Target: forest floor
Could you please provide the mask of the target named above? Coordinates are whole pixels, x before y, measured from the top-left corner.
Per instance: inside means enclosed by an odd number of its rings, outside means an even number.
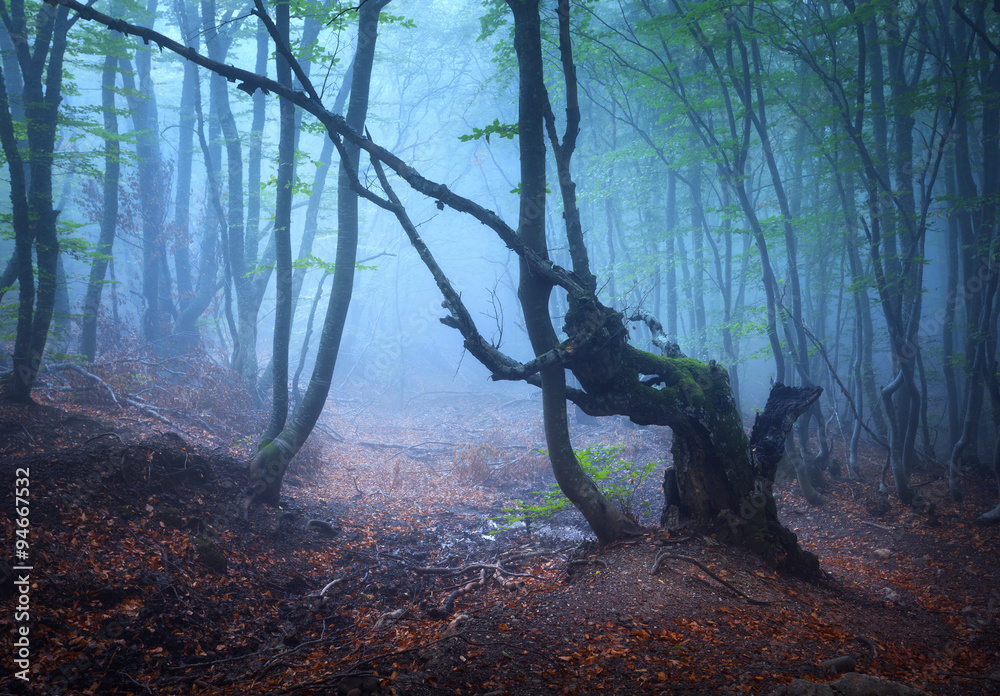
[[[239,511],[251,441],[243,436],[259,428],[205,383],[188,407],[119,408],[76,374],[52,375],[36,406],[0,403],[0,455],[4,508],[2,559],[30,567],[30,591],[6,581],[0,589],[3,601],[0,693],[101,694],[766,694],[796,678],[819,681],[835,678],[824,661],[849,655],[858,671],[916,686],[936,695],[1000,694],[1000,529],[978,527],[971,520],[994,504],[995,486],[983,476],[968,475],[966,503],[952,504],[936,467],[914,476],[935,510],[929,515],[894,506],[879,516],[872,484],[831,482],[823,507],[809,507],[792,482],[777,487],[780,517],[821,560],[828,579],[817,584],[775,574],[751,554],[695,534],[657,529],[663,461],[628,499],[649,533],[602,549],[586,539],[582,521],[567,511],[546,522],[495,532],[504,510],[550,484],[536,399],[438,392],[413,396],[403,409],[384,408],[377,399],[332,400],[318,430],[285,476],[284,509],[252,508],[246,521]],[[621,456],[638,464],[669,457],[669,431],[604,419],[575,427],[577,446],[622,444]],[[17,680],[15,629],[29,630],[29,681]],[[17,539],[27,540],[26,557],[13,562]],[[878,477],[874,451],[864,470],[870,480]],[[306,525],[312,517],[329,522],[329,530]],[[16,615],[12,606],[30,610],[30,618]]]

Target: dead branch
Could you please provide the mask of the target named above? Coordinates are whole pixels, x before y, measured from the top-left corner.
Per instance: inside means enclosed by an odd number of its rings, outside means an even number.
[[[315,596],[324,597],[327,593],[331,589],[340,585],[344,583],[345,579],[344,577],[340,577],[333,580],[325,585]]]
[[[832,378],[837,384],[845,397],[857,421],[875,442],[888,450],[888,444],[867,426],[862,418],[850,393],[838,376],[823,345],[805,324],[795,319],[791,312],[783,305],[779,299],[778,304],[788,317],[793,320],[796,324],[810,340],[818,350],[825,363]]]
[[[454,192],[445,185],[429,180],[394,154],[350,127],[343,116],[330,112],[315,95],[283,84],[254,72],[214,60],[160,32],[110,16],[76,0],[46,0],[49,4],[65,6],[87,20],[94,21],[122,34],[136,37],[161,49],[166,49],[237,84],[237,88],[251,95],[258,90],[284,98],[317,118],[327,130],[343,160],[350,160],[341,138],[347,140],[390,168],[414,190],[459,212],[466,213],[493,231],[507,247],[523,258],[533,271],[566,290],[573,297],[584,297],[591,293],[574,274],[535,252],[518,235],[516,231],[494,212]],[[359,194],[383,208],[391,209],[391,204],[368,191],[353,173],[350,184]]]
[[[862,520],[861,523],[870,526],[887,531],[893,531],[892,528],[886,526],[871,522]]]
[[[676,340],[671,340],[664,331],[662,324],[655,316],[644,310],[639,309],[632,313],[628,321],[641,322],[645,324],[649,329],[652,335],[652,343],[658,348],[664,356],[678,358],[685,357],[680,348]]]
[[[503,562],[509,563],[541,556],[560,556],[575,547],[573,545],[553,550],[540,550],[516,553],[508,557],[503,558]]]
[[[94,374],[86,370],[77,363],[62,363],[50,364],[45,367],[49,371],[71,370],[79,374],[90,380],[95,382],[104,387],[110,396],[112,400],[119,409],[122,407],[110,386],[101,378]]]
[[[689,557],[662,552],[659,552],[656,557],[652,569],[651,574],[656,575],[663,561],[668,559],[688,562],[697,566],[707,574],[718,582],[723,585],[736,595],[742,598],[751,604],[758,605],[767,605],[774,602],[753,599],[727,581],[719,576],[698,560]]]
[[[411,568],[415,573],[425,575],[438,575],[444,577],[450,577],[460,575],[472,571],[478,570],[483,571],[488,570],[497,572],[508,577],[523,577],[537,579],[541,579],[536,576],[528,573],[519,573],[505,569],[499,563],[495,564],[474,563],[460,568],[416,567]],[[393,557],[397,560],[405,560],[399,557]]]
[[[141,410],[151,417],[173,429],[184,432],[185,430],[161,414],[157,407],[140,400],[129,397],[125,397],[125,402]]]
[[[600,565],[606,569],[609,567],[606,561],[599,559],[584,558],[580,559],[572,559],[567,562],[567,568],[576,565],[588,565],[593,564]]]

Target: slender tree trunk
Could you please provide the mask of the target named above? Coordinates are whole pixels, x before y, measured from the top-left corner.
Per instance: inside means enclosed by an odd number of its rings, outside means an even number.
[[[107,267],[112,251],[118,212],[118,193],[120,169],[120,152],[118,140],[118,122],[115,110],[115,96],[114,92],[118,60],[116,56],[110,53],[105,58],[102,76],[102,107],[104,118],[104,129],[109,135],[105,140],[105,172],[103,188],[103,206],[97,250],[99,256],[94,260],[82,311],[81,353],[91,362],[95,359],[96,352],[97,322]]]
[[[13,288],[17,281],[18,265],[18,257],[15,245],[15,249],[6,263],[2,272],[0,272],[0,302],[2,302],[4,294]],[[1,104],[0,108],[3,108]]]
[[[519,137],[521,184],[518,236],[543,259],[548,257],[545,228],[546,164],[543,105],[548,101],[544,84],[538,0],[512,1],[507,2],[514,16],[514,41],[520,81],[519,114]],[[557,483],[573,504],[581,511],[600,541],[604,543],[617,539],[633,525],[598,489],[579,464],[570,441],[567,418],[565,368],[560,364],[541,369],[540,373],[542,393],[543,423],[550,460]],[[551,283],[532,271],[522,258],[518,294],[530,340],[536,356],[547,352],[559,343],[549,315],[549,300],[552,289]]]
[[[328,395],[353,289],[358,239],[358,195],[351,188],[351,176],[345,167],[351,167],[356,175],[360,150],[357,145],[347,144],[348,161],[342,161],[338,190],[338,236],[333,285],[311,380],[301,403],[290,420],[278,435],[256,453],[250,465],[251,500],[277,505],[284,473],[290,460],[302,447],[321,414]],[[390,0],[369,0],[359,8],[358,46],[353,68],[354,73],[346,121],[350,127],[362,133],[367,113],[379,14]]]
[[[228,245],[225,249],[232,283],[235,288],[237,311],[236,321],[237,329],[232,364],[235,371],[240,374],[248,391],[257,398],[258,365],[256,347],[256,327],[257,313],[254,298],[253,279],[247,275],[256,259],[255,249],[246,249],[247,234],[244,204],[244,167],[242,143],[231,109],[225,81],[218,85],[219,77],[213,77],[212,92],[213,108],[224,139],[226,150],[228,189],[228,207],[226,227]],[[210,57],[221,62],[225,60],[231,37],[217,33],[214,0],[202,0],[202,20],[206,28],[206,44]]]
[[[267,96],[259,89],[252,97],[252,118],[247,159],[248,174],[246,232],[246,253],[256,262],[261,234],[261,178],[263,147],[263,134],[266,123],[267,109]],[[256,56],[255,71],[259,74],[266,74],[268,61],[272,48],[266,26],[258,20],[256,38]],[[267,285],[270,274],[265,271],[260,274],[258,285]],[[281,3],[275,3],[276,8]]]
[[[703,360],[707,359],[707,337],[706,314],[704,298],[704,230],[707,226],[704,220],[704,209],[701,197],[702,186],[700,170],[696,170],[692,173],[691,182],[692,201],[691,214],[691,225],[693,260],[693,312],[696,350],[698,359]]]
[[[200,343],[200,335],[197,322],[216,296],[219,288],[218,243],[220,218],[209,215],[205,223],[200,248],[200,258],[196,289],[190,279],[182,280],[184,259],[175,255],[178,280],[179,310],[173,333],[183,350],[188,350]],[[193,137],[199,133],[199,145],[203,135],[201,96],[197,67],[186,62],[182,88],[182,98],[177,175],[178,185],[175,207],[176,220],[185,250],[190,236],[190,187],[189,183],[193,162]],[[197,13],[190,20],[187,15],[189,9],[183,3],[177,3],[178,21],[182,34],[189,39],[188,44],[197,50],[199,32],[190,29],[201,26]],[[216,175],[209,147],[203,147],[207,178],[213,179]],[[212,209],[218,211],[216,204],[218,192],[214,185],[208,184],[209,195],[212,199]],[[187,293],[181,292],[181,286],[186,283]],[[186,140],[185,131],[189,131],[190,140]]]
[[[34,304],[35,285],[32,258],[34,231],[29,219],[28,192],[24,163],[14,129],[11,100],[7,92],[5,76],[8,71],[6,64],[0,74],[0,138],[7,163],[10,182],[10,196],[15,237],[15,250],[11,260],[18,283],[19,297],[17,328],[14,351],[14,369],[7,393],[15,400],[26,401],[30,399],[30,393],[39,362],[30,360],[30,333]]]
[[[174,258],[176,274],[178,307],[182,310],[194,300],[196,292],[192,275],[190,252],[192,240],[190,215],[191,199],[191,185],[193,166],[195,123],[195,98],[194,81],[198,79],[198,69],[193,63],[185,62],[182,82],[178,128],[178,144],[176,170],[176,187],[174,203],[174,217],[175,237]],[[199,37],[190,33],[190,23],[185,15],[189,10],[184,4],[184,0],[178,0],[174,7],[184,17],[177,17],[186,43],[197,50],[199,45]],[[194,25],[199,27],[200,23],[195,14]],[[175,335],[180,333],[175,324]]]
[[[141,182],[140,197],[142,232],[142,294],[145,306],[142,319],[142,338],[148,343],[156,343],[163,335],[163,315],[160,305],[161,238],[167,192],[161,187],[147,184],[163,179],[164,171],[159,144],[160,139],[155,94],[151,77],[151,58],[147,50],[137,50],[134,59],[135,71],[127,58],[121,58],[122,76],[135,133],[139,177]],[[146,13],[152,18],[156,18],[157,0],[147,0]]]
[[[667,177],[666,222],[666,261],[667,265],[666,280],[667,306],[667,333],[670,340],[679,341],[678,320],[677,258],[675,257],[674,246],[677,223],[677,207],[676,184],[677,178],[673,170],[668,170]]]
[[[722,335],[723,349],[729,364],[729,373],[735,406],[738,413],[742,413],[738,374],[739,351],[737,343],[733,340],[733,283],[732,262],[733,258],[732,241],[733,230],[730,218],[726,215],[723,225],[722,233],[724,240],[724,265],[721,281],[723,293],[723,320]],[[727,187],[722,187],[722,209],[727,212],[731,204],[731,190]]]
[[[287,419],[288,403],[289,350],[292,304],[292,258],[290,232],[292,199],[293,195],[295,147],[295,106],[286,100],[280,100],[280,116],[277,183],[274,232],[276,261],[276,300],[274,330],[272,348],[272,406],[270,418],[260,438],[260,446],[267,443],[281,431]],[[286,45],[290,45],[290,22],[288,2],[279,2],[276,7],[276,25],[278,33]],[[279,53],[276,59],[278,82],[291,88],[291,68],[284,56]]]

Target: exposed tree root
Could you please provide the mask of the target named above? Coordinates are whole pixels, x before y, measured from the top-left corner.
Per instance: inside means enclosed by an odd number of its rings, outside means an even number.
[[[718,582],[726,587],[736,595],[742,598],[751,604],[758,605],[766,605],[774,603],[769,601],[753,599],[715,573],[699,561],[689,557],[663,552],[659,552],[656,557],[651,572],[653,575],[657,574],[660,566],[664,560],[674,560],[683,561],[694,564]]]
[[[981,525],[994,525],[1000,523],[1000,504],[999,504],[991,510],[983,514],[976,518],[976,522]]]
[[[493,577],[493,571],[487,573],[488,567],[482,567],[478,580],[471,582],[465,584],[450,593],[440,608],[431,610],[429,614],[436,617],[444,617],[450,615],[453,611],[455,601],[460,597],[483,587],[487,584],[487,581]]]

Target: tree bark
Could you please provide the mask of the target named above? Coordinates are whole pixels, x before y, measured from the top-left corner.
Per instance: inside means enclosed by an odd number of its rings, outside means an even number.
[[[177,185],[174,202],[174,225],[175,245],[174,256],[176,276],[178,307],[183,308],[191,303],[196,295],[191,266],[190,249],[192,240],[190,214],[191,198],[191,183],[194,149],[195,117],[194,101],[195,95],[194,80],[198,79],[197,66],[185,62],[182,82],[178,128],[178,145],[176,171]],[[189,33],[189,23],[186,15],[188,10],[181,0],[174,4],[178,14],[178,23],[182,33],[193,46],[198,46],[198,37]],[[195,25],[199,25],[196,14]],[[198,344],[196,338],[192,344]],[[179,333],[175,326],[175,334]]]
[[[279,434],[256,453],[250,465],[251,496],[248,500],[274,505],[278,502],[284,473],[290,460],[303,445],[322,412],[328,394],[352,295],[358,242],[358,195],[351,187],[352,176],[356,180],[360,148],[351,142],[346,148],[347,159],[341,161],[338,195],[338,236],[333,285],[312,376],[304,397],[292,417]],[[353,68],[353,78],[346,120],[347,125],[355,132],[362,131],[367,113],[379,14],[390,0],[369,0],[359,8],[358,46]]]
[[[518,61],[519,89],[519,139],[521,184],[518,237],[543,260],[549,258],[545,236],[545,150],[542,106],[548,100],[543,80],[539,8],[538,0],[510,0],[508,4],[514,16],[514,45]],[[567,418],[565,368],[561,365],[551,365],[540,370],[544,429],[549,455],[556,481],[566,496],[583,514],[600,541],[606,543],[619,538],[635,526],[598,489],[578,463],[570,441]],[[546,353],[559,343],[549,315],[549,300],[552,290],[552,282],[535,274],[522,257],[518,293],[529,338],[536,356]]]
[[[58,108],[62,98],[63,63],[69,26],[68,9],[64,7],[41,6],[31,23],[24,13],[24,4],[12,5],[12,15],[8,19],[23,86],[22,100],[29,148],[23,161],[13,135],[10,98],[4,87],[5,106],[0,127],[5,133],[3,146],[8,160],[15,231],[15,247],[18,255],[19,311],[13,358],[14,369],[9,394],[13,401],[28,401],[44,354],[55,303],[59,246],[52,192],[52,170],[58,121]],[[32,243],[36,254],[37,289],[32,270]],[[28,33],[33,28],[35,32],[33,47],[29,46]],[[27,163],[28,176],[22,176]]]
[[[116,114],[114,89],[117,72],[117,57],[110,52],[105,58],[102,76],[102,104],[105,131],[110,135],[105,140],[105,172],[103,190],[103,208],[97,250],[98,255],[94,260],[82,311],[81,352],[90,363],[94,360],[96,353],[97,322],[107,267],[112,251],[117,222],[118,208],[118,192],[120,169],[120,155],[118,139],[118,123]]]
[[[164,170],[159,144],[160,140],[156,100],[151,75],[151,60],[148,51],[141,49],[135,52],[134,75],[131,62],[125,57],[121,58],[122,76],[135,133],[135,145],[140,181],[144,183],[157,181],[163,178]],[[142,234],[142,294],[145,304],[141,327],[142,339],[148,343],[154,343],[164,336],[163,315],[160,305],[161,234],[168,193],[163,187],[143,185],[140,190]],[[146,11],[152,22],[156,16],[157,0],[148,0]]]
[[[280,103],[278,162],[274,233],[276,261],[276,299],[272,349],[272,406],[269,420],[261,435],[259,447],[264,445],[279,433],[287,421],[288,403],[289,350],[292,306],[292,258],[290,232],[293,189],[295,174],[295,106],[283,99]],[[280,2],[276,8],[277,41],[283,41],[286,46],[290,45],[290,15],[288,2]],[[278,81],[290,88],[292,84],[291,69],[285,56],[279,51],[276,57],[276,70]],[[258,2],[258,12],[265,12],[262,3]]]

